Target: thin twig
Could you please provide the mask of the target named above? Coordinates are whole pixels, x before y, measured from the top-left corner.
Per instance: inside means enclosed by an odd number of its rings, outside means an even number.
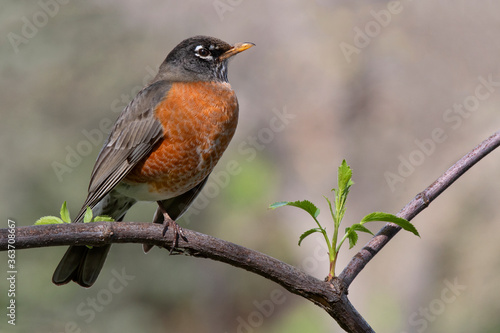
[[[469,169],[496,148],[500,145],[500,130],[485,140],[457,162],[433,183],[406,205],[397,215],[408,220],[412,219],[423,210],[445,190]],[[339,277],[343,282],[347,289],[359,273],[366,265],[402,228],[392,223],[388,223],[354,256],[342,272]]]

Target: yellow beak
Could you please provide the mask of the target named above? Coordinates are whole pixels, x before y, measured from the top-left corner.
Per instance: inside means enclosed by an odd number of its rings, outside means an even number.
[[[233,47],[224,53],[219,57],[220,60],[224,60],[229,58],[252,47],[253,46],[255,46],[255,44],[248,42],[240,42],[242,43],[237,43],[233,45]]]

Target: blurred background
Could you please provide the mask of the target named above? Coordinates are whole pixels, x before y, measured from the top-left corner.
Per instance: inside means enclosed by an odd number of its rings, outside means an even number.
[[[37,1],[3,1],[0,7],[2,41],[0,49],[0,153],[2,157],[0,196],[2,228],[10,217],[20,226],[31,225],[42,215],[56,215],[65,199],[74,217],[85,197],[91,170],[109,127],[129,100],[152,78],[168,52],[184,38],[200,34],[215,36],[231,43],[250,40],[257,46],[233,58],[228,77],[240,101],[240,122],[236,135],[199,200],[179,223],[183,226],[269,254],[322,279],[327,275],[328,263],[321,237],[313,235],[297,247],[298,235],[315,225],[305,213],[290,207],[272,211],[266,208],[275,201],[309,199],[323,209],[319,219],[332,230],[325,199],[336,184],[336,169],[345,158],[355,174],[343,226],[353,224],[372,211],[396,212],[477,144],[500,128],[500,87],[499,57],[500,3],[491,1],[306,1],[249,1],[237,0],[193,1],[90,1],[45,0]],[[259,276],[213,261],[171,255],[157,247],[146,256],[139,245],[114,245],[97,283],[88,290],[72,284],[56,288],[50,277],[66,248],[46,248],[17,251],[17,326],[6,325],[5,314],[0,322],[1,332],[218,332],[341,332],[337,324],[321,309]],[[377,332],[499,332],[500,261],[499,152],[494,152],[472,169],[413,220],[422,238],[401,232],[374,258],[353,283],[349,293],[352,303]],[[138,203],[125,218],[129,221],[150,221],[156,204]],[[338,273],[370,237],[364,233],[355,249],[341,251],[337,269]],[[0,284],[2,309],[7,305],[5,277]],[[369,226],[375,232],[382,223]]]

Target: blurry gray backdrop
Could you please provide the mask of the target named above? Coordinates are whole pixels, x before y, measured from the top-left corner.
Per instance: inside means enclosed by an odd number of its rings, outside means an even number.
[[[272,255],[321,279],[327,274],[328,264],[321,236],[312,236],[297,247],[298,235],[315,225],[305,213],[290,207],[271,212],[267,207],[275,201],[310,199],[322,209],[320,220],[332,230],[323,195],[330,196],[342,158],[353,168],[354,180],[344,222],[346,227],[374,210],[395,213],[463,155],[500,127],[500,90],[500,3],[492,1],[281,1],[91,1],[45,0],[1,2],[0,84],[1,224],[5,228],[9,217],[20,225],[30,225],[43,215],[56,215],[65,199],[74,217],[84,200],[92,167],[109,127],[129,100],[150,80],[169,51],[181,40],[201,33],[231,42],[252,41],[257,46],[234,58],[229,67],[229,79],[240,101],[240,123],[234,138],[201,198],[179,224]],[[100,277],[92,288],[84,289],[72,284],[56,288],[49,280],[65,248],[46,248],[17,251],[17,326],[6,324],[7,280],[0,282],[2,312],[0,324],[1,332],[341,332],[340,328],[323,310],[258,276],[217,262],[173,255],[156,248],[146,256],[139,245],[114,245]],[[499,196],[500,152],[494,152],[454,184],[414,220],[422,238],[401,232],[361,273],[349,289],[351,301],[377,332],[497,332],[499,328],[500,217]],[[140,203],[131,210],[125,221],[150,221],[156,204]],[[370,237],[363,234],[354,250],[342,249],[337,269],[338,273]],[[369,226],[374,232],[384,224]],[[7,259],[2,255],[2,269]]]

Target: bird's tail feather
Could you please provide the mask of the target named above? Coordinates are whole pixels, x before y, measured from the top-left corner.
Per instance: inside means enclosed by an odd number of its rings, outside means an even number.
[[[70,246],[61,260],[54,273],[52,278],[52,282],[57,285],[62,285],[72,281],[74,281],[83,287],[91,287],[96,280],[103,266],[111,245],[106,245],[102,246],[95,246],[91,248],[84,246]]]
[[[70,246],[61,260],[54,273],[52,279],[53,283],[57,285],[62,285],[67,283],[73,281],[84,287],[90,287],[96,280],[103,266],[111,245],[97,246],[89,247],[84,245],[78,246]],[[134,199],[124,196],[117,192],[112,191],[103,198],[95,207],[91,207],[93,211],[93,216],[104,215],[109,215],[117,221],[122,221],[127,211],[136,201]],[[84,205],[73,223],[79,223],[83,222],[83,216],[87,207]]]

